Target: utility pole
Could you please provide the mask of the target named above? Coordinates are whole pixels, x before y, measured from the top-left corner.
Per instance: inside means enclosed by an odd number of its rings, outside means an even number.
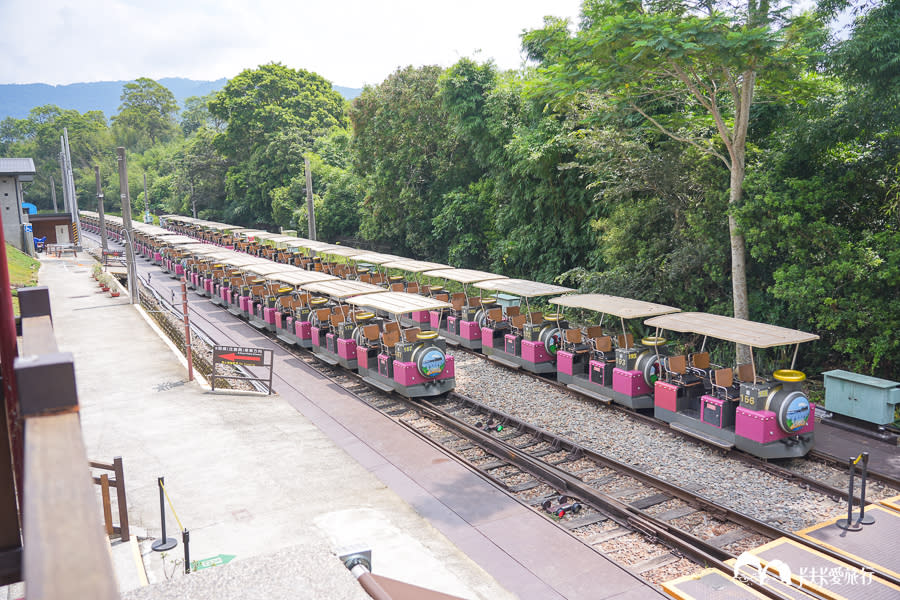
[[[144,198],[144,213],[143,222],[147,223],[151,222],[150,218],[149,207],[149,202],[147,190],[147,184],[146,171],[143,174]]]
[[[99,166],[95,166],[95,176],[97,192],[99,224],[100,229],[101,245],[102,250],[104,253],[108,251],[108,242],[105,224],[104,207],[104,195],[102,191],[100,168]]]
[[[75,245],[79,245],[81,232],[80,222],[80,218],[75,187],[67,129],[65,126],[63,133],[65,142],[64,147],[65,159],[67,170],[67,181],[70,188],[70,206],[72,210],[72,217],[74,228]]]
[[[122,218],[125,231],[125,243],[128,285],[132,304],[137,304],[139,300],[139,295],[134,252],[130,197],[127,175],[126,149],[119,146],[116,150],[117,156],[122,207]]]
[[[197,214],[196,201],[194,195],[194,185],[193,180],[191,177],[190,186],[191,197],[192,211],[193,219],[197,219]]]
[[[61,175],[61,180],[63,196],[64,212],[71,212],[69,206],[70,202],[69,201],[68,188],[66,182],[66,173],[64,155],[62,151],[64,140],[62,136],[60,136],[60,144],[61,150],[59,154],[59,160]]]
[[[305,156],[304,160],[305,166],[305,174],[308,217],[308,223],[309,239],[316,241],[316,229],[314,207],[312,189],[312,183],[310,165],[309,159]]]
[[[59,212],[58,211],[57,201],[55,188],[55,184],[53,176],[50,176],[50,188],[53,207],[55,213]]]

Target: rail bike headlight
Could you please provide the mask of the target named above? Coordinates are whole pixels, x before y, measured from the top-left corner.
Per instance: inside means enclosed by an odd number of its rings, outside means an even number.
[[[419,372],[423,377],[434,378],[438,376],[444,371],[446,364],[446,356],[443,350],[436,346],[424,345],[414,349],[413,358]]]
[[[799,431],[809,424],[812,412],[808,396],[802,391],[801,384],[806,378],[805,374],[799,371],[787,369],[783,369],[773,372],[774,379],[782,383],[770,393],[765,408],[775,414],[778,425],[785,433],[794,433]]]
[[[662,366],[660,361],[660,357],[655,350],[645,350],[639,354],[635,362],[635,369],[641,373],[645,382],[652,388],[660,377],[662,373]]]
[[[557,324],[551,324],[542,328],[538,337],[538,341],[542,342],[546,350],[551,356],[555,356],[561,345],[562,339],[562,330]]]

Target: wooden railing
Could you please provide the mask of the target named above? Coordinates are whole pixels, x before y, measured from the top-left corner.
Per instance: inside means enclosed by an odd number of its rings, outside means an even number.
[[[24,424],[24,490],[22,507],[24,542],[23,572],[29,599],[86,598],[105,600],[119,597],[107,541],[98,517],[97,504],[79,421],[73,357],[70,353],[58,351],[50,313],[49,295],[46,287],[19,289],[19,297],[22,316],[22,355],[15,359],[14,367],[18,397],[18,413]]]
[[[112,463],[107,463],[96,461],[90,461],[90,468],[109,471],[113,472],[115,478],[111,479],[105,472],[98,477],[92,477],[93,482],[101,487],[101,498],[104,515],[104,521],[107,535],[119,534],[122,541],[127,542],[130,538],[130,531],[128,519],[126,493],[123,462],[121,457],[115,457]],[[117,506],[120,526],[113,525],[110,492],[111,485],[116,491]]]

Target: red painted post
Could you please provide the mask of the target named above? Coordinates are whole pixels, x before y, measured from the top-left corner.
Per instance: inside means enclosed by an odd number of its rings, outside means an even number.
[[[14,360],[17,355],[17,336],[13,310],[4,233],[0,223],[0,281],[0,366],[2,370],[6,408],[6,422],[12,454],[13,468],[18,496],[19,506],[24,506],[23,499],[23,443],[22,426],[18,416],[18,397],[13,366]]]
[[[190,332],[188,306],[186,286],[186,279],[182,277],[181,282],[182,304],[185,332],[185,347],[188,369],[188,380],[193,381],[192,356],[192,350]]]

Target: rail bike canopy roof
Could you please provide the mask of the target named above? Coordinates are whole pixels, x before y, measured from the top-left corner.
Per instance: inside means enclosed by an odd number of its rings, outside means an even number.
[[[346,246],[334,245],[335,246],[320,250],[320,254],[324,254],[341,257],[355,257],[358,255],[367,253],[366,251]]]
[[[574,294],[550,299],[550,303],[565,307],[580,308],[611,315],[625,319],[652,317],[667,314],[680,312],[680,309],[674,307],[637,300],[602,294]]]
[[[451,268],[449,269],[437,269],[424,272],[426,276],[445,279],[465,284],[501,279],[509,279],[505,276],[476,270]]]
[[[254,231],[251,236],[255,239],[264,240],[270,240],[274,238],[281,237],[286,237],[279,233],[274,233],[263,231]]]
[[[196,239],[188,236],[180,235],[176,235],[172,236],[167,236],[159,240],[162,244],[170,246],[199,245],[202,243]]]
[[[250,265],[257,264],[272,264],[271,262],[263,258],[248,255],[236,252],[234,252],[231,256],[221,261],[222,262],[227,265],[243,269],[244,268]]]
[[[340,247],[329,243],[301,238],[296,238],[284,242],[285,246],[291,248],[300,248],[315,251],[323,251],[331,248]]]
[[[648,319],[644,323],[649,326],[681,333],[692,333],[758,348],[765,348],[803,343],[819,339],[818,335],[805,332],[757,322],[706,313],[690,312],[663,315]]]
[[[412,273],[419,273],[431,270],[442,269],[451,269],[452,267],[443,264],[409,259],[404,259],[383,263],[383,267],[402,270]]]
[[[571,292],[575,290],[561,286],[521,279],[497,279],[478,282],[473,285],[477,288],[490,291],[497,291],[527,298],[538,297]]]
[[[298,269],[295,267],[279,263],[274,263],[270,261],[247,264],[243,269],[246,272],[262,276],[267,276],[276,273],[285,272],[289,272],[293,269]]]
[[[204,256],[215,253],[222,250],[221,248],[208,244],[197,244],[193,245],[182,245],[174,246],[170,249],[173,251],[186,253],[187,254]]]
[[[371,252],[365,252],[352,257],[353,262],[361,263],[369,263],[379,265],[387,263],[405,260],[404,258],[399,256],[381,253]]]
[[[363,294],[372,294],[387,293],[386,289],[375,285],[357,281],[347,280],[338,280],[334,281],[324,281],[305,284],[301,285],[302,289],[314,293],[320,294],[335,299],[339,300]]]
[[[391,315],[399,315],[419,311],[439,310],[452,307],[449,303],[424,296],[402,292],[386,292],[377,294],[367,294],[348,298],[347,303],[358,306],[386,312]]]
[[[322,272],[303,270],[305,269],[299,269],[275,273],[267,277],[268,279],[296,286],[301,286],[311,283],[333,280],[340,280],[336,277]]]
[[[189,223],[194,223],[200,221],[191,217],[180,215],[170,214],[165,215],[160,216],[163,220],[176,222]]]
[[[224,262],[239,256],[239,254],[233,251],[213,246],[214,250],[208,253],[202,253],[198,252],[203,260],[220,262]]]

